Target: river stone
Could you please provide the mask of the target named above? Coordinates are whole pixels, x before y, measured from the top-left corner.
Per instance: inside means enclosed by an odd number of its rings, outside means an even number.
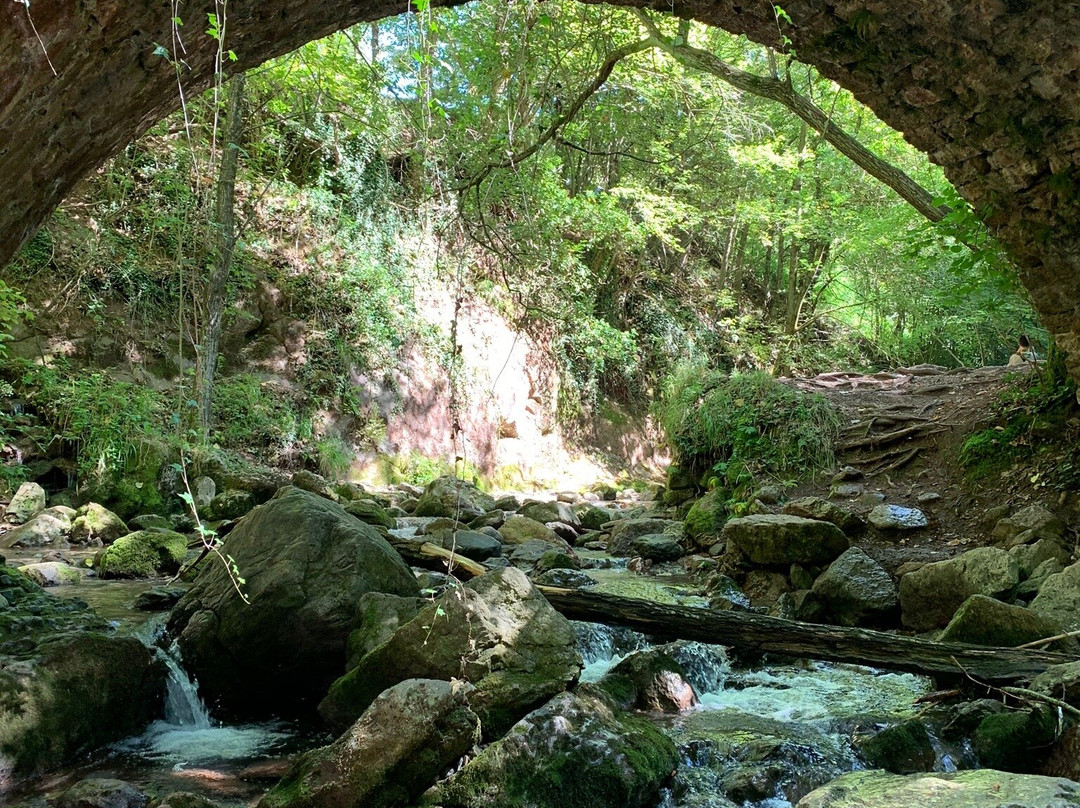
[[[1040,565],[1051,559],[1057,560],[1063,567],[1069,564],[1072,554],[1062,546],[1060,542],[1050,539],[1040,539],[1032,544],[1025,544],[1014,546],[1008,552],[1017,562],[1020,575],[1022,580],[1029,578]]]
[[[165,530],[150,529],[129,534],[116,541],[95,556],[94,567],[100,578],[142,578],[176,573],[185,560],[187,549],[187,539],[181,534]]]
[[[216,484],[212,478],[207,476],[201,476],[195,479],[192,493],[196,508],[201,510],[207,507],[217,494],[217,489]]]
[[[534,581],[537,585],[564,588],[589,588],[597,585],[597,581],[581,570],[575,569],[567,569],[553,568],[535,576]]]
[[[782,513],[815,520],[831,522],[848,534],[857,533],[865,527],[863,519],[850,511],[820,497],[810,496],[794,500],[785,504],[782,509]]]
[[[730,553],[734,550],[741,552],[752,564],[766,565],[817,564],[830,563],[848,548],[848,539],[836,525],[828,522],[781,514],[764,514],[730,519],[721,532]]]
[[[677,540],[683,535],[683,523],[665,519],[651,518],[629,518],[618,522],[611,526],[610,532],[609,549],[610,554],[616,556],[631,556],[636,555],[633,549],[633,542],[640,537],[648,535],[663,534],[673,535]]]
[[[414,618],[418,613],[424,600],[414,597],[404,597],[382,592],[368,592],[361,597],[357,605],[358,627],[350,633],[347,642],[347,652],[346,671],[356,667],[362,657],[390,638],[399,627]]]
[[[582,527],[580,519],[571,507],[564,502],[558,500],[546,502],[526,502],[520,509],[520,514],[543,524],[558,522],[569,525],[576,530]]]
[[[1049,539],[1063,544],[1065,526],[1062,521],[1042,505],[1032,505],[1007,518],[1000,519],[993,528],[992,536],[996,544],[1007,549],[1022,544],[1031,543],[1040,539]]]
[[[925,527],[929,524],[927,517],[920,509],[894,505],[881,504],[873,508],[868,515],[867,519],[870,525],[880,530],[911,530]]]
[[[344,505],[344,510],[351,515],[368,524],[376,525],[391,530],[397,527],[397,520],[393,517],[382,507],[377,503],[368,499],[356,499],[348,502]]]
[[[154,587],[139,594],[134,601],[134,608],[141,611],[168,611],[178,602],[187,589],[180,587]]]
[[[699,702],[693,688],[686,680],[686,674],[679,662],[662,650],[654,648],[632,653],[617,664],[601,678],[597,685],[612,697],[620,709],[636,709],[654,712],[679,713],[693,709]]]
[[[524,570],[533,570],[543,557],[553,552],[569,554],[570,548],[566,543],[559,540],[559,544],[555,545],[545,541],[532,540],[519,544],[510,546],[509,563]]]
[[[853,547],[843,552],[813,583],[812,592],[821,599],[833,621],[842,626],[857,626],[881,621],[894,612],[899,603],[897,592],[892,579],[882,566],[872,559],[861,548]]]
[[[721,489],[713,489],[697,500],[691,507],[684,520],[685,531],[698,549],[707,549],[719,540],[723,527],[729,516],[726,503],[730,496],[729,492]]]
[[[148,801],[147,796],[132,785],[122,780],[106,778],[88,778],[77,783],[62,794],[55,802],[56,808],[144,808]]]
[[[108,544],[129,533],[128,527],[120,517],[100,504],[91,502],[78,509],[70,531],[70,541],[75,544],[84,544],[97,540],[104,544]]]
[[[431,802],[447,808],[641,808],[657,804],[659,790],[678,766],[678,752],[672,741],[645,719],[616,712],[605,699],[591,691],[561,694],[517,723],[506,736],[492,744],[456,774],[436,787]]]
[[[0,550],[16,546],[35,547],[62,543],[67,539],[76,512],[72,509],[64,506],[57,506],[41,511],[21,525],[0,536]]]
[[[582,665],[570,622],[555,610],[519,569],[501,568],[477,578],[432,603],[359,661],[357,667],[335,682],[318,709],[331,726],[341,728],[353,723],[383,690],[407,678],[464,679],[477,686],[470,702],[482,720],[485,734],[496,736],[529,711],[576,679]]]
[[[860,755],[872,768],[881,769],[897,774],[908,774],[933,770],[936,756],[931,739],[924,725],[919,720],[911,720],[895,726],[889,727],[874,735],[856,742],[855,746]]]
[[[1066,567],[1062,572],[1048,576],[1029,606],[1032,611],[1055,620],[1067,631],[1080,630],[1080,562]]]
[[[1029,689],[1066,702],[1074,706],[1080,706],[1080,661],[1053,666],[1034,678],[1030,684]]]
[[[1014,647],[1061,633],[1061,627],[1057,622],[1021,606],[1010,605],[983,595],[973,595],[966,600],[955,613],[939,638],[943,642],[953,642],[1000,647]],[[1071,648],[1063,648],[1060,643],[1050,650],[1077,651],[1074,641]]]
[[[574,506],[574,511],[578,518],[582,529],[596,531],[600,530],[608,523],[620,518],[620,512],[588,503],[582,503]]]
[[[635,538],[630,545],[630,549],[633,555],[658,562],[674,561],[685,555],[684,549],[672,536],[664,534],[651,534]]]
[[[289,484],[294,487],[336,502],[340,499],[329,482],[324,477],[309,470],[301,469],[293,474]]]
[[[348,806],[352,808],[390,808],[415,804],[420,795],[472,748],[479,736],[479,721],[467,703],[473,687],[466,683],[410,678],[382,692],[356,722],[332,744],[303,754],[286,776],[260,801],[257,808],[324,808],[328,806]]]
[[[1064,571],[1066,565],[1056,559],[1052,558],[1041,563],[1031,574],[1027,579],[1021,582],[1017,589],[1017,597],[1028,601],[1035,596],[1050,576]]]
[[[999,548],[985,547],[971,550],[951,559],[927,564],[901,577],[899,591],[903,625],[918,631],[926,631],[945,626],[962,603],[971,595],[980,594],[999,599],[1011,597],[1019,582],[1019,571],[1016,561],[1006,551]]]
[[[231,557],[245,582],[243,589],[251,605],[245,603],[223,563],[204,563],[196,580],[169,617],[168,630],[178,641],[189,671],[198,678],[203,697],[237,715],[262,716],[289,711],[302,712],[313,699],[320,697],[342,668],[348,634],[359,623],[355,605],[366,592],[379,591],[410,597],[418,597],[418,586],[410,568],[373,527],[358,521],[331,500],[288,486],[243,519],[224,541],[222,553]]]
[[[464,521],[468,521],[496,508],[495,500],[471,483],[451,476],[442,476],[429,483],[420,499],[414,512],[416,516],[457,518]]]
[[[562,545],[562,541],[552,530],[542,523],[530,518],[522,516],[509,516],[498,531],[507,545],[517,545],[532,541],[540,541]]]
[[[44,489],[38,484],[34,482],[24,482],[18,489],[4,511],[4,521],[10,524],[20,525],[25,523],[34,516],[44,510],[46,506],[46,495]]]
[[[1030,709],[1026,710],[1012,710],[987,716],[980,723],[972,737],[972,746],[982,767],[1028,774],[1038,771],[1049,755],[1058,733],[1058,719],[1051,709]]]
[[[845,774],[802,798],[795,808],[951,808],[1074,808],[1080,805],[1080,784],[1067,779],[1015,774],[987,769],[969,771],[899,775],[876,770],[858,771]]]
[[[80,583],[82,579],[82,573],[76,568],[60,562],[44,562],[21,566],[18,569],[39,585],[45,587],[67,584],[73,584]]]
[[[249,491],[233,489],[220,492],[211,502],[205,513],[205,517],[212,520],[231,520],[240,519],[252,510],[258,503],[258,499],[255,494]]]
[[[501,555],[503,545],[501,540],[473,530],[446,530],[432,536],[431,541],[447,550],[451,550],[467,558],[478,561],[483,561]]]
[[[507,517],[507,513],[499,509],[494,509],[472,520],[468,523],[468,527],[474,530],[480,530],[484,528],[492,528],[496,530],[503,525]]]

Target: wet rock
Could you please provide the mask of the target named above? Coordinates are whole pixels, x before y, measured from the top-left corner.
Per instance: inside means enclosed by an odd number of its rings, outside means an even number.
[[[908,774],[933,770],[935,760],[935,752],[929,735],[925,727],[920,721],[912,720],[886,729],[868,738],[864,738],[856,743],[856,749],[871,768],[882,769],[895,774]]]
[[[1080,563],[1069,565],[1060,573],[1049,575],[1030,604],[1030,609],[1034,612],[1056,621],[1067,631],[1080,630]]]
[[[166,611],[175,606],[185,592],[186,588],[176,587],[154,587],[137,595],[133,605],[139,611]]]
[[[695,502],[686,516],[684,523],[685,531],[697,548],[706,549],[719,539],[724,525],[729,517],[726,503],[730,496],[728,492],[721,489],[716,489],[707,493]]]
[[[742,588],[753,606],[771,606],[784,594],[789,592],[791,588],[786,574],[775,570],[755,569],[748,572],[744,578]]]
[[[94,565],[98,575],[103,578],[143,578],[176,573],[184,561],[187,551],[187,539],[181,534],[165,530],[151,529],[132,533],[119,539],[95,556]]]
[[[18,489],[4,511],[4,521],[9,524],[22,525],[46,508],[46,495],[44,490],[39,484],[32,482],[24,482]]]
[[[926,808],[1034,808],[1073,808],[1080,805],[1080,785],[1067,779],[1015,774],[986,769],[974,771],[897,775],[875,770],[851,772],[840,777],[801,799],[795,808],[912,808],[917,805]]]
[[[1032,505],[1011,516],[999,520],[994,527],[992,536],[996,544],[1007,549],[1018,545],[1032,543],[1040,539],[1049,539],[1062,545],[1065,527],[1062,521],[1042,505]]]
[[[723,528],[722,535],[729,552],[737,551],[754,564],[788,567],[792,564],[818,564],[831,562],[848,548],[848,539],[840,529],[832,523],[793,516],[768,514],[730,519]]]
[[[535,571],[540,574],[554,569],[574,570],[579,569],[580,565],[576,558],[568,553],[555,550],[547,550],[536,563],[535,567]]]
[[[973,736],[972,744],[981,765],[988,768],[1027,774],[1036,772],[1049,755],[1057,735],[1057,720],[1050,710],[1035,709],[1031,710],[1013,710],[988,716],[981,721]]]
[[[602,529],[606,524],[620,517],[620,512],[586,503],[574,506],[574,511],[578,518],[582,529],[588,531],[597,531]]]
[[[63,584],[76,584],[81,582],[83,575],[79,570],[64,563],[54,562],[46,562],[21,566],[18,569],[39,585],[43,587],[55,586]]]
[[[23,547],[38,547],[61,544],[66,540],[76,513],[73,509],[62,506],[56,506],[44,510],[31,517],[22,525],[0,536],[0,549],[18,546]]]
[[[344,510],[351,515],[368,524],[380,526],[390,530],[397,528],[397,520],[389,514],[387,510],[374,501],[367,499],[355,499],[344,504]]]
[[[129,783],[117,779],[97,778],[88,778],[77,783],[62,794],[56,801],[55,808],[145,808],[148,801],[147,796]]]
[[[706,593],[713,608],[718,608],[713,605],[714,601],[727,601],[727,608],[748,609],[751,601],[734,580],[725,574],[719,573],[711,576],[706,586]]]
[[[833,523],[847,534],[853,534],[861,531],[866,526],[862,518],[848,510],[819,497],[810,496],[794,500],[785,504],[782,510],[784,514]]]
[[[86,544],[96,540],[104,544],[108,544],[129,533],[128,527],[120,517],[100,504],[94,503],[88,503],[78,509],[71,527],[69,539],[73,544]]]
[[[920,509],[894,505],[886,505],[882,504],[873,508],[868,515],[867,520],[871,526],[879,530],[894,531],[900,531],[911,530],[926,527],[929,523],[927,517]]]
[[[496,508],[496,501],[471,483],[451,476],[443,476],[429,483],[420,499],[414,512],[416,516],[438,516],[456,518],[468,521]]]
[[[1016,562],[1005,550],[988,547],[971,550],[954,558],[927,564],[901,577],[899,591],[903,625],[922,632],[945,626],[962,603],[971,595],[980,594],[999,599],[1007,599],[1014,593],[1019,581],[1019,570]]]
[[[569,556],[570,548],[564,543],[554,544],[544,541],[533,540],[508,547],[510,551],[509,560],[512,565],[532,571],[545,555],[553,552]]]
[[[686,674],[679,662],[663,651],[656,648],[632,653],[615,666],[598,682],[598,686],[610,695],[621,709],[635,709],[654,712],[679,713],[692,709],[698,704],[698,697],[686,679]]]
[[[956,642],[999,647],[1014,647],[1061,633],[1061,627],[1057,622],[1021,606],[1010,605],[983,595],[973,595],[960,606],[939,638],[943,642]],[[1060,642],[1049,650],[1074,652],[1080,649],[1074,641],[1065,645]]]
[[[812,591],[822,601],[829,616],[839,625],[852,626],[880,623],[892,615],[899,604],[896,588],[891,577],[880,565],[859,548],[852,547],[845,551],[813,582]]]
[[[564,502],[558,501],[551,501],[547,502],[527,502],[521,507],[520,512],[523,516],[544,524],[555,522],[566,524],[576,530],[581,527],[581,522],[572,508]]]
[[[542,523],[530,518],[522,516],[510,516],[498,530],[505,543],[509,545],[517,545],[532,541],[538,541],[562,544],[562,540],[549,528]]]
[[[446,530],[432,536],[432,542],[446,549],[451,550],[472,560],[482,561],[499,556],[502,552],[503,544],[500,538],[494,538],[486,534],[471,530],[460,530],[454,531]]]
[[[167,628],[178,640],[188,669],[198,678],[203,696],[235,715],[251,716],[277,714],[284,710],[303,711],[340,674],[348,633],[359,623],[355,605],[365,593],[375,591],[415,598],[419,591],[414,575],[393,548],[372,527],[357,520],[331,501],[289,486],[244,518],[226,538],[221,552],[232,557],[242,577],[250,605],[240,596],[226,566],[219,563],[204,564],[195,582],[171,614]]]
[[[346,727],[358,717],[382,690],[407,678],[464,679],[477,686],[470,702],[482,720],[485,733],[498,734],[536,705],[561,690],[577,677],[581,664],[570,623],[552,607],[521,571],[514,568],[503,568],[477,578],[431,604],[360,660],[357,667],[335,682],[318,709],[331,726]]]
[[[538,575],[533,579],[537,585],[565,588],[587,588],[596,586],[597,582],[586,573],[576,569],[561,569],[555,568]]]
[[[259,802],[259,808],[320,808],[327,806],[386,808],[414,805],[421,794],[473,746],[479,734],[479,720],[467,704],[472,688],[468,683],[418,679],[408,679],[384,691],[352,726],[331,745],[303,754],[286,776]]]
[[[686,554],[679,542],[670,535],[662,534],[651,534],[636,538],[631,542],[630,547],[632,555],[658,562],[674,561]]]
[[[675,745],[658,729],[643,719],[618,713],[600,696],[580,691],[576,693],[562,693],[515,725],[506,736],[492,744],[459,772],[437,787],[431,798],[444,808],[516,808],[527,805],[531,808],[639,808],[656,804],[658,792],[679,764]]]
[[[678,540],[684,532],[682,523],[666,519],[652,518],[629,518],[620,521],[611,526],[608,547],[611,554],[617,556],[635,556],[632,545],[635,540],[646,535],[665,534],[674,535]]]

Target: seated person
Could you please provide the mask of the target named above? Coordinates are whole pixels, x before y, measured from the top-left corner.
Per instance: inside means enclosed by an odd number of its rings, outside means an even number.
[[[1010,357],[1008,361],[1008,366],[1022,365],[1028,362],[1036,362],[1037,358],[1036,354],[1027,336],[1022,333],[1018,339],[1018,346],[1016,350]]]

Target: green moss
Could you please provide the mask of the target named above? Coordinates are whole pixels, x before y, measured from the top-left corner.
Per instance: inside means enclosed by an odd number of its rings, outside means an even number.
[[[973,736],[973,744],[981,766],[998,770],[1022,773],[1033,773],[1039,770],[1049,753],[1056,738],[1056,720],[1051,712],[1044,710],[1012,711],[988,716],[981,721]]]
[[[730,498],[730,493],[723,489],[716,489],[707,493],[693,504],[686,516],[684,522],[686,533],[700,548],[713,543],[718,540],[722,529],[729,516],[726,503]]]
[[[898,774],[907,774],[932,770],[935,760],[935,753],[927,730],[921,722],[914,720],[896,726],[890,727],[858,744],[858,751],[871,767],[883,769]]]
[[[136,532],[121,538],[97,555],[95,565],[100,578],[127,578],[150,577],[164,573],[174,573],[180,568],[186,555],[187,541],[183,535],[171,531],[151,529]]]

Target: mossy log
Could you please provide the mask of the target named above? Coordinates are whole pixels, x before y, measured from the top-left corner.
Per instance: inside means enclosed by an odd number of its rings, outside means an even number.
[[[568,618],[628,627],[657,638],[694,640],[749,651],[870,666],[949,679],[973,679],[992,685],[1028,680],[1052,666],[1077,661],[1075,656],[1028,649],[1002,648],[938,642],[865,629],[806,623],[751,613],[662,604],[601,593],[544,586],[539,587],[554,608]]]

